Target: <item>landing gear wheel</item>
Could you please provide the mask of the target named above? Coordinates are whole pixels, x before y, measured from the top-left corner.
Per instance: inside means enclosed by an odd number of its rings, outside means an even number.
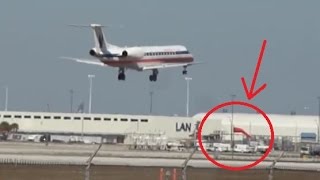
[[[118,80],[125,80],[125,74],[123,73],[119,73],[118,76]]]
[[[182,73],[183,75],[187,75],[187,66],[184,66],[183,69]]]
[[[125,78],[125,72],[124,68],[119,68],[118,79],[119,80],[123,80],[124,82]]]
[[[152,81],[157,81],[158,70],[157,69],[153,69],[152,72],[153,73],[149,76],[149,80]]]
[[[153,74],[149,76],[149,80],[152,81],[157,81],[157,75]]]

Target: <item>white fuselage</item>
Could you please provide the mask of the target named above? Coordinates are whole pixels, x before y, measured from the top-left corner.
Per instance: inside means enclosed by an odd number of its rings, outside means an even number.
[[[172,46],[144,46],[121,48],[123,47],[117,47],[109,48],[107,53],[102,54],[95,57],[108,66],[124,68],[128,69],[132,69],[140,71],[145,67],[158,65],[165,64],[175,64],[188,63],[193,62],[193,57],[191,53],[183,46],[177,45]],[[126,56],[123,56],[124,51]],[[119,56],[120,53],[122,56]]]

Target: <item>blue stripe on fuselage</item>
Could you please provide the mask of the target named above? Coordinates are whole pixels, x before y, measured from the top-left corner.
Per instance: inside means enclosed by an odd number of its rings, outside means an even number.
[[[167,52],[161,51],[157,52],[153,51],[154,52],[146,52],[145,51],[144,56],[157,56],[161,55],[159,56],[164,55],[177,55],[186,54],[190,54],[189,51],[173,51]],[[104,54],[99,57],[113,58],[116,57],[122,57],[117,54]],[[164,54],[167,53],[172,53],[172,52],[175,54]],[[155,55],[149,55],[151,54],[157,54]]]

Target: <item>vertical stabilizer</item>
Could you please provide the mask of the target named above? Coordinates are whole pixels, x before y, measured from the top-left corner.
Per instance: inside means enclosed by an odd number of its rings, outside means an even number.
[[[97,52],[104,53],[108,52],[107,51],[108,46],[109,48],[109,44],[106,42],[105,37],[105,36],[102,30],[102,26],[99,24],[91,24],[90,26],[92,27],[94,35],[95,48]]]

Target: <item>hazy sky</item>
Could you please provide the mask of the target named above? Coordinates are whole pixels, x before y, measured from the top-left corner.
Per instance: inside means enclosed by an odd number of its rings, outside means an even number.
[[[319,72],[320,58],[320,2],[316,0],[300,1],[302,0],[225,1],[205,0],[201,1],[187,0],[108,0],[48,1],[34,0],[24,1],[11,0],[2,2],[0,8],[0,101],[0,108],[4,108],[5,85],[9,85],[9,110],[46,111],[49,103],[51,111],[69,112],[70,106],[70,89],[74,90],[74,106],[85,100],[87,109],[89,83],[87,74],[96,74],[93,85],[93,112],[102,113],[118,113],[145,114],[149,113],[150,89],[154,88],[154,101],[153,108],[154,114],[171,115],[185,115],[186,91],[186,83],[182,75],[182,68],[160,70],[157,83],[149,82],[149,72],[141,72],[128,71],[126,82],[117,81],[117,69],[98,67],[61,60],[57,57],[66,56],[89,58],[88,51],[94,45],[91,29],[73,29],[66,24],[82,24],[99,23],[113,26],[104,30],[109,42],[118,45],[151,45],[184,44],[194,55],[196,61],[207,61],[206,65],[200,65],[189,68],[189,74],[193,79],[190,85],[190,115],[206,111],[219,103],[230,100],[230,94],[236,94],[238,100],[246,100],[240,80],[242,75],[250,82],[262,41],[265,37],[268,42],[257,84],[268,83],[268,88],[252,101],[268,113],[288,113],[292,110],[296,110],[298,114],[316,114],[318,110],[317,98],[320,94]]]

